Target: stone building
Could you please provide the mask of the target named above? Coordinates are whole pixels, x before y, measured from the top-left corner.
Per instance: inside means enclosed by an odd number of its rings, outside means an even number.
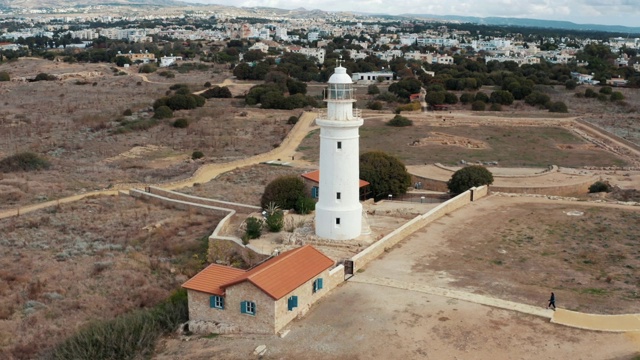
[[[331,273],[335,262],[310,245],[288,251],[273,257],[249,270],[244,270],[216,264],[211,264],[182,285],[188,292],[189,321],[204,321],[222,325],[223,328],[238,332],[272,334],[278,332],[293,319],[306,313],[311,305],[344,280],[344,272]]]

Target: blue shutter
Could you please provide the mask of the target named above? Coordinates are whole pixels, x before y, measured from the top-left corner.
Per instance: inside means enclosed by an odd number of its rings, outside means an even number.
[[[241,303],[241,313],[246,314],[247,312],[247,303],[248,302],[244,301],[242,302]]]
[[[317,289],[318,287],[318,291],[319,290],[323,288],[323,280],[322,278],[318,278],[317,280],[318,284]]]
[[[313,186],[311,190],[312,190],[311,193],[312,198],[318,198],[318,187]]]
[[[215,306],[215,296],[210,296],[210,308],[214,308]]]
[[[288,300],[288,310],[291,311],[298,306],[298,300],[297,296],[291,296]]]
[[[257,315],[257,306],[254,302],[253,305],[253,315]]]

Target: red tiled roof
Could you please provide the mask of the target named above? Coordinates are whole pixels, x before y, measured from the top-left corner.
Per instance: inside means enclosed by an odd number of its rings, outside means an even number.
[[[182,285],[183,288],[189,289],[222,296],[224,295],[224,290],[221,286],[245,274],[245,270],[235,268],[216,264],[212,264],[197,274]]]
[[[319,170],[314,170],[316,171],[308,172],[310,173],[301,174],[302,177],[316,183],[319,183],[319,174],[320,176]],[[361,188],[366,186],[370,184],[370,183],[364,180],[360,179],[359,180],[359,187]]]
[[[218,295],[224,295],[224,289],[247,280],[276,300],[281,298],[330,267],[334,265],[335,262],[310,245],[305,246],[285,252],[247,271],[218,265],[211,265],[183,284],[184,288],[195,290]],[[232,270],[236,276],[230,277]]]

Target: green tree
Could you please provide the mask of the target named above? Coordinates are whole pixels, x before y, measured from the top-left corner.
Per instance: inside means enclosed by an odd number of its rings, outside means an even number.
[[[491,185],[493,182],[493,175],[489,170],[482,166],[476,165],[471,165],[463,168],[455,172],[447,183],[447,187],[452,194],[459,194],[464,192],[473,187],[485,185]]]
[[[132,64],[131,59],[127,58],[129,57],[122,56],[118,56],[115,58],[115,62],[116,66],[121,67],[122,67],[126,64]]]
[[[371,192],[376,201],[385,198],[390,194],[397,195],[406,193],[407,189],[411,184],[411,178],[404,165],[400,160],[395,157],[380,151],[366,152],[360,156],[360,178],[370,183]]]
[[[278,177],[267,185],[261,199],[261,207],[266,208],[271,203],[275,204],[281,209],[295,209],[298,198],[306,197],[304,181],[298,176],[292,175]]]

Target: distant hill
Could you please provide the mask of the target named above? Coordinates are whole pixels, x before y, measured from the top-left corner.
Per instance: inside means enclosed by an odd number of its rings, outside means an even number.
[[[106,6],[110,5],[117,6],[156,6],[160,7],[165,6],[179,6],[194,5],[183,2],[172,0],[109,0],[105,1],[97,0],[0,0],[0,7],[11,8],[29,9],[38,8],[67,7],[82,6],[101,5]]]
[[[567,21],[543,20],[538,19],[518,18],[488,17],[484,18],[480,17],[475,17],[451,15],[410,14],[405,14],[401,16],[418,18],[447,20],[490,25],[517,26],[564,29],[575,30],[585,30],[611,32],[640,34],[640,27],[631,27],[616,25],[580,24]]]

